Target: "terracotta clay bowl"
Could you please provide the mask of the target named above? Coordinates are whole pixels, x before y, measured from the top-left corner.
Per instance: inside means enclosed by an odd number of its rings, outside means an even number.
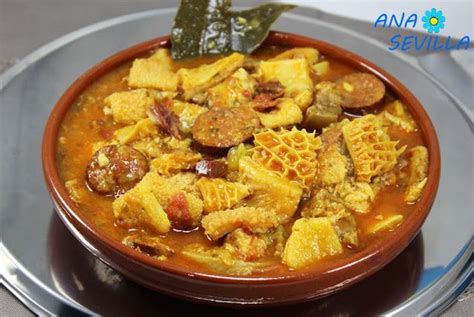
[[[420,229],[430,210],[438,188],[440,173],[440,153],[438,141],[432,122],[418,100],[398,80],[378,66],[348,51],[322,41],[287,33],[270,32],[265,44],[292,47],[313,47],[318,49],[322,55],[336,59],[358,70],[375,74],[383,81],[388,89],[407,106],[418,124],[429,152],[430,160],[426,187],[414,210],[397,229],[386,237],[371,244],[353,255],[300,271],[290,272],[286,275],[262,277],[234,277],[196,272],[184,267],[178,267],[165,261],[160,261],[129,248],[108,236],[91,223],[69,197],[64,185],[59,177],[56,165],[56,148],[59,129],[66,114],[77,97],[98,78],[120,65],[159,47],[170,47],[169,36],[159,38],[142,43],[122,51],[99,63],[77,79],[66,91],[54,107],[47,123],[43,140],[42,155],[44,172],[49,191],[60,217],[72,233],[86,248],[103,261],[132,280],[144,286],[163,293],[184,299],[218,305],[225,305],[242,307],[279,305],[301,302],[325,296],[343,289],[375,273],[404,250]]]

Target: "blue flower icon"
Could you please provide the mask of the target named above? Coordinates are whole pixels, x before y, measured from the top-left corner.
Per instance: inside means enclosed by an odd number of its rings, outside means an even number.
[[[441,10],[437,10],[436,8],[432,8],[431,10],[427,10],[422,18],[423,23],[424,21],[423,28],[425,29],[430,33],[439,33],[440,29],[443,29],[445,26],[444,21],[445,23],[446,19],[443,15]]]

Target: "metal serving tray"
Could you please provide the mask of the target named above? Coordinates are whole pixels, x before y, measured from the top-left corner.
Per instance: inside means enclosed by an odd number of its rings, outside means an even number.
[[[236,315],[240,312],[182,302],[148,290],[128,281],[87,252],[64,227],[54,211],[43,180],[40,147],[43,129],[50,111],[64,90],[83,72],[104,58],[131,45],[168,33],[176,10],[172,8],[137,13],[101,22],[69,34],[40,48],[0,76],[0,151],[1,155],[0,168],[0,271],[3,284],[37,314],[71,314],[140,315],[181,314],[191,309],[196,314],[204,313],[210,316]],[[436,314],[448,306],[471,282],[473,269],[473,140],[472,105],[463,104],[467,98],[455,94],[440,84],[445,80],[434,79],[421,65],[431,63],[429,59],[406,55],[389,53],[384,43],[360,32],[364,25],[345,21],[346,25],[357,26],[359,31],[343,27],[344,22],[314,9],[299,8],[283,16],[275,25],[275,29],[322,39],[357,53],[376,63],[394,75],[411,90],[426,108],[437,130],[441,146],[442,166],[441,182],[436,201],[422,231],[401,255],[375,275],[345,291],[323,299],[303,304],[272,309],[257,309],[260,316],[290,315],[303,315],[390,314],[397,315]]]

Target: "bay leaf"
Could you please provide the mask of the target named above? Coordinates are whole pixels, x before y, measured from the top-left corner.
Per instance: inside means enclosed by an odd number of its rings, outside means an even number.
[[[171,33],[172,51],[172,58],[177,59],[189,58],[204,55],[214,55],[227,54],[231,52],[238,52],[249,54],[255,50],[265,39],[273,22],[284,12],[296,7],[292,5],[278,4],[265,4],[252,9],[240,11],[231,11],[232,0],[182,0],[177,13]]]

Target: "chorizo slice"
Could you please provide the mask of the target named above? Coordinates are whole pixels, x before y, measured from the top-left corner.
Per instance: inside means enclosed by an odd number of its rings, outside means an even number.
[[[227,148],[241,143],[251,138],[256,129],[261,125],[258,117],[248,106],[246,106],[228,108],[214,107],[207,112],[199,115],[195,122],[192,133],[195,141],[204,146],[219,148]]]
[[[337,88],[341,95],[343,100],[342,105],[343,108],[353,109],[370,107],[375,105],[382,100],[385,94],[386,90],[384,83],[374,75],[367,73],[354,73],[344,76],[336,82]]]
[[[119,195],[131,188],[142,179],[149,169],[146,157],[139,151],[127,145],[108,145],[99,149],[93,156],[86,168],[86,179],[87,183],[91,189],[101,194],[108,195]]]

